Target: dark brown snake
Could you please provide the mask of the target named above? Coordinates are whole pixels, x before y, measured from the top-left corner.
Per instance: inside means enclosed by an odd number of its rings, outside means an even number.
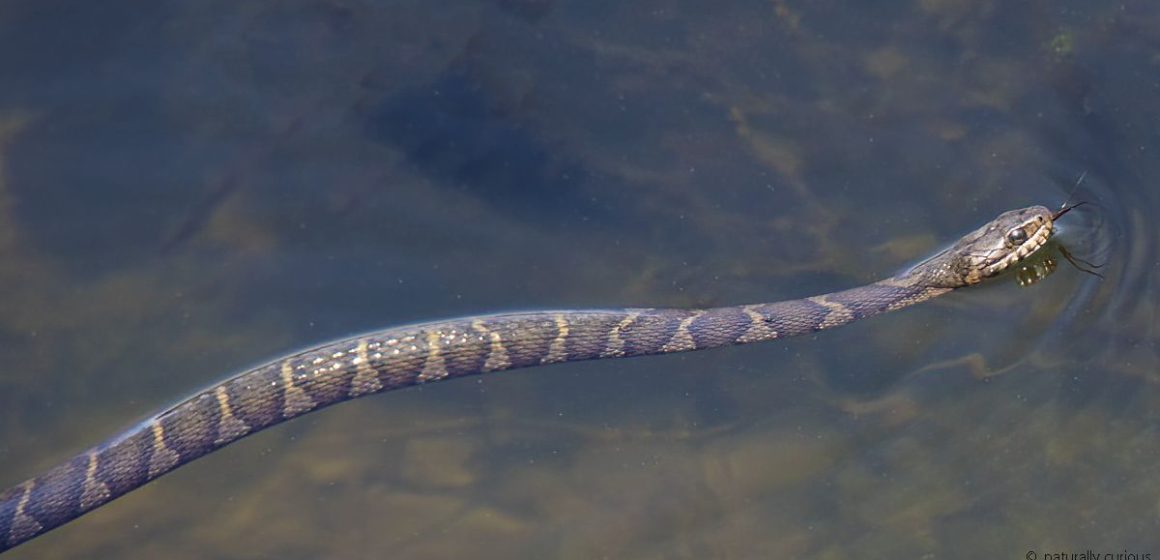
[[[135,427],[0,495],[0,552],[54,529],[179,467],[244,437],[323,407],[362,396],[457,377],[561,362],[681,352],[771,340],[819,331],[915,304],[997,275],[1042,247],[1051,235],[1055,218],[1061,215],[1039,205],[1005,213],[924,262],[896,276],[861,287],[792,301],[697,310],[671,309],[572,310],[486,315],[388,329],[326,344],[248,370],[199,393]]]

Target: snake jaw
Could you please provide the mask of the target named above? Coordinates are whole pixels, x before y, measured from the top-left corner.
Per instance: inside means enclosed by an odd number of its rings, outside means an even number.
[[[978,279],[973,284],[998,274],[1022,261],[1045,245],[1053,232],[1053,222],[1051,212],[1042,207],[1030,207],[1023,212],[1034,211],[1024,222],[1008,230],[1004,237],[1004,248],[995,250],[996,257],[991,259],[991,263],[981,267]],[[1016,244],[1010,241],[1014,238],[1024,240]]]

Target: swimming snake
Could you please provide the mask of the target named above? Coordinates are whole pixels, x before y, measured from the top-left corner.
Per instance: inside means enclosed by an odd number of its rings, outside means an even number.
[[[890,278],[847,290],[787,301],[705,309],[632,309],[543,311],[475,316],[385,329],[314,347],[245,371],[201,392],[65,462],[0,494],[0,553],[81,516],[177,468],[241,438],[318,409],[358,397],[458,377],[562,362],[682,352],[785,338],[845,325],[861,319],[910,306],[993,277],[1041,248],[1052,234],[1054,221],[1070,207],[1053,212],[1040,205],[1006,212],[923,262]]]

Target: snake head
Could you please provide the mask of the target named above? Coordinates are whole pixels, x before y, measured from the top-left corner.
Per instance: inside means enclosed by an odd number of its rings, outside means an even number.
[[[974,231],[964,236],[952,246],[913,268],[904,277],[912,277],[916,283],[926,286],[952,288],[973,285],[997,275],[1021,261],[1045,245],[1052,233],[1054,213],[1043,206],[1033,206],[1006,212]]]

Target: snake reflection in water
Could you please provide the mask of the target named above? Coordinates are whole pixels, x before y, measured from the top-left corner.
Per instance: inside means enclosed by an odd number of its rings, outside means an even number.
[[[320,408],[362,396],[457,377],[561,362],[638,356],[704,349],[790,337],[844,325],[867,317],[913,305],[997,275],[1041,248],[1052,234],[1054,221],[1070,208],[1053,212],[1040,205],[1006,212],[925,261],[894,277],[852,289],[790,301],[696,310],[674,309],[566,310],[477,316],[387,329],[322,345],[248,370],[199,393],[54,468],[0,493],[0,551],[7,550],[87,513],[175,469],[243,437]]]

